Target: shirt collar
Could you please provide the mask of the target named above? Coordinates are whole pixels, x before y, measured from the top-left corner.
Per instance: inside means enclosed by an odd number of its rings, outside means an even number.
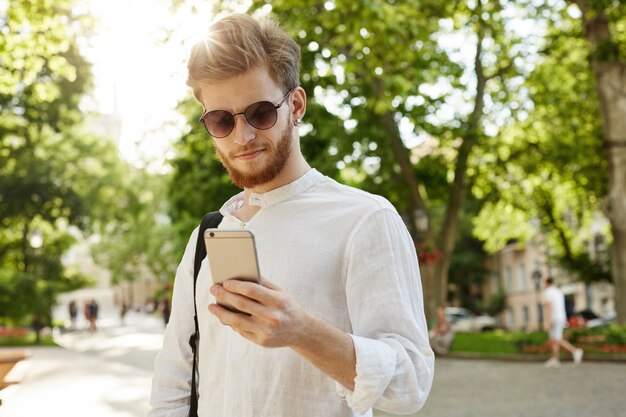
[[[299,178],[293,182],[261,194],[261,193],[250,192],[249,204],[261,207],[266,207],[286,200],[299,194],[320,182],[325,177],[320,173],[316,169],[312,168]],[[229,199],[223,206],[220,211],[224,214],[232,214],[244,204],[244,193],[242,192]]]

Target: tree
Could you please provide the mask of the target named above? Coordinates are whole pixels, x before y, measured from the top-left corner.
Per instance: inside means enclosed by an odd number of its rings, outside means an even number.
[[[84,229],[104,219],[117,188],[110,180],[118,170],[119,163],[116,149],[112,141],[95,136],[79,126],[83,115],[78,107],[80,99],[90,85],[90,66],[79,53],[77,39],[84,27],[85,16],[74,15],[73,2],[69,0],[56,1],[53,7],[47,0],[11,1],[0,9],[0,187],[0,216],[3,233],[0,238],[0,284],[10,296],[10,304],[0,309],[3,318],[16,323],[23,323],[29,319],[46,324],[50,322],[51,309],[59,292],[74,289],[87,283],[87,279],[65,269],[60,258],[74,240],[70,232],[71,225]],[[39,243],[33,243],[33,236],[38,236]]]
[[[527,52],[525,45],[511,27],[516,23],[510,11],[499,2],[371,1],[308,1],[276,0],[270,4],[254,0],[251,10],[260,14],[272,13],[296,39],[302,50],[302,84],[310,99],[301,134],[303,151],[312,165],[341,181],[386,196],[398,209],[413,236],[419,256],[429,316],[446,299],[451,261],[458,233],[459,218],[467,192],[481,166],[495,161],[484,154],[494,141],[494,133],[485,130],[506,127],[509,117],[523,99],[516,92]],[[221,167],[219,172],[186,177],[184,183],[195,184],[195,191],[206,199],[220,192],[225,181]],[[191,173],[198,155],[204,155],[209,146],[189,152],[194,146],[190,142],[181,148],[187,159],[185,172]],[[455,37],[470,41],[472,58],[466,59],[453,47],[442,46]],[[218,12],[232,6],[231,2],[221,2]],[[205,210],[195,209],[194,224]],[[177,174],[174,189],[179,190],[181,176]],[[201,183],[189,180],[208,175]],[[213,161],[210,169],[219,166]]]
[[[612,139],[623,133],[626,116],[622,103],[626,95],[623,75],[625,67],[624,5],[619,2],[596,2],[574,1],[583,11],[584,27],[576,22],[577,8],[564,2],[550,3],[538,8],[536,2],[519,1],[527,6],[528,15],[536,19],[538,27],[545,25],[546,31],[540,62],[522,87],[531,102],[518,111],[518,122],[501,132],[498,143],[489,151],[498,158],[494,169],[483,170],[477,181],[475,192],[489,200],[475,222],[478,236],[485,239],[489,250],[496,250],[510,237],[525,239],[540,230],[548,234],[552,257],[563,267],[586,283],[612,279],[615,286],[618,321],[623,322],[626,308],[623,237],[624,209],[625,180],[623,147]],[[613,243],[610,273],[608,256],[592,256],[587,247],[591,239],[591,224],[594,213],[602,209],[610,220]]]
[[[495,158],[495,163],[479,169],[473,189],[475,195],[486,200],[482,210],[475,222],[475,233],[482,239],[490,253],[499,250],[511,239],[524,242],[539,232],[548,235],[551,259],[580,280],[589,283],[610,279],[607,264],[601,259],[591,259],[587,246],[591,237],[591,221],[607,188],[605,172],[597,167],[604,167],[600,137],[601,128],[597,117],[598,105],[593,89],[592,77],[587,67],[583,41],[574,36],[579,31],[571,18],[564,13],[547,26],[541,54],[536,64],[520,88],[526,100],[515,114],[516,123],[504,128],[482,157]],[[539,27],[540,17],[534,16]]]
[[[591,68],[593,72],[600,106],[600,114],[602,122],[602,141],[604,145],[608,171],[609,188],[605,203],[605,212],[610,221],[613,239],[612,252],[612,277],[615,288],[617,321],[622,325],[626,324],[626,109],[626,31],[623,27],[626,23],[626,4],[618,0],[570,0],[581,10],[581,17],[588,45]]]
[[[176,258],[180,253],[174,239],[175,235],[168,213],[168,200],[162,197],[167,194],[169,176],[165,174],[153,174],[136,168],[126,167],[126,174],[120,186],[119,194],[121,198],[117,201],[116,218],[107,223],[100,242],[93,247],[94,260],[111,271],[111,283],[132,282],[142,277],[151,276],[165,283],[175,275]]]
[[[498,2],[370,2],[283,1],[271,2],[271,11],[301,43],[303,52],[303,85],[315,103],[334,101],[335,113],[345,123],[336,130],[325,132],[331,148],[340,157],[339,168],[342,177],[371,191],[377,191],[389,198],[404,216],[414,238],[419,253],[428,314],[446,299],[449,269],[458,231],[458,221],[468,184],[468,174],[472,169],[470,156],[488,137],[484,134],[486,99],[490,108],[496,104],[506,108],[507,78],[516,73],[515,56],[518,39],[507,31],[505,14]],[[453,52],[443,48],[439,39],[453,34],[464,35],[475,44],[474,58],[468,65],[452,58]],[[435,138],[440,152],[422,157],[416,165],[415,135]],[[319,119],[314,114],[305,116],[312,129],[302,140],[318,139],[319,129],[328,123],[328,118]],[[262,11],[270,8],[260,1],[252,4]],[[450,104],[461,100],[465,110],[456,110],[461,106]],[[434,172],[420,168],[424,165],[435,166]]]

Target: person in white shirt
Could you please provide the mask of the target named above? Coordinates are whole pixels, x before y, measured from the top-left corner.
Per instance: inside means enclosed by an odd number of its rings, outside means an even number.
[[[547,278],[545,282],[545,288],[543,293],[544,305],[544,312],[546,319],[546,326],[549,332],[550,345],[551,349],[551,357],[544,365],[547,367],[556,367],[560,366],[559,354],[561,347],[571,353],[575,364],[579,364],[582,360],[584,350],[575,348],[572,344],[563,339],[563,331],[567,321],[565,305],[565,298],[563,292],[554,286],[553,278]]]
[[[425,403],[431,388],[434,372],[434,356],[429,344],[417,258],[413,241],[395,208],[384,198],[342,185],[311,168],[301,153],[298,130],[306,109],[306,93],[299,85],[300,50],[295,42],[276,24],[268,20],[259,21],[247,15],[230,15],[212,24],[206,38],[191,50],[188,83],[204,110],[202,120],[231,179],[244,190],[225,203],[220,210],[224,217],[218,228],[243,228],[254,232],[262,284],[232,279],[220,286],[212,284],[210,269],[205,258],[197,278],[196,295],[200,336],[198,351],[198,416],[212,417],[371,416],[373,407],[396,414],[416,413]],[[164,336],[164,345],[155,362],[149,417],[186,417],[189,412],[193,355],[188,340],[194,330],[193,265],[198,228],[192,233],[175,278],[171,317]],[[228,311],[217,304],[229,304],[248,315]]]

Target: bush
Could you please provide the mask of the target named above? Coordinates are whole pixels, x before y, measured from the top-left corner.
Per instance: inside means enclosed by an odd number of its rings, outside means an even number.
[[[609,344],[610,345],[626,345],[626,327],[614,325],[592,328],[582,328],[572,329],[569,333],[568,339],[573,343]]]

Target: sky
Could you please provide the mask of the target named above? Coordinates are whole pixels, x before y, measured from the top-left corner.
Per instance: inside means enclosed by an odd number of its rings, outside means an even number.
[[[121,156],[128,161],[141,165],[148,160],[152,166],[162,166],[171,148],[171,144],[180,134],[186,122],[175,110],[176,104],[190,92],[186,85],[186,61],[192,42],[201,38],[211,19],[209,9],[211,1],[187,2],[191,6],[195,6],[197,13],[192,13],[188,7],[174,13],[169,9],[168,0],[82,0],[81,7],[86,7],[95,18],[93,33],[83,44],[83,53],[93,65],[95,90],[83,105],[87,110],[117,115],[121,121],[121,128],[119,145]],[[171,35],[171,42],[163,42],[167,30]]]

